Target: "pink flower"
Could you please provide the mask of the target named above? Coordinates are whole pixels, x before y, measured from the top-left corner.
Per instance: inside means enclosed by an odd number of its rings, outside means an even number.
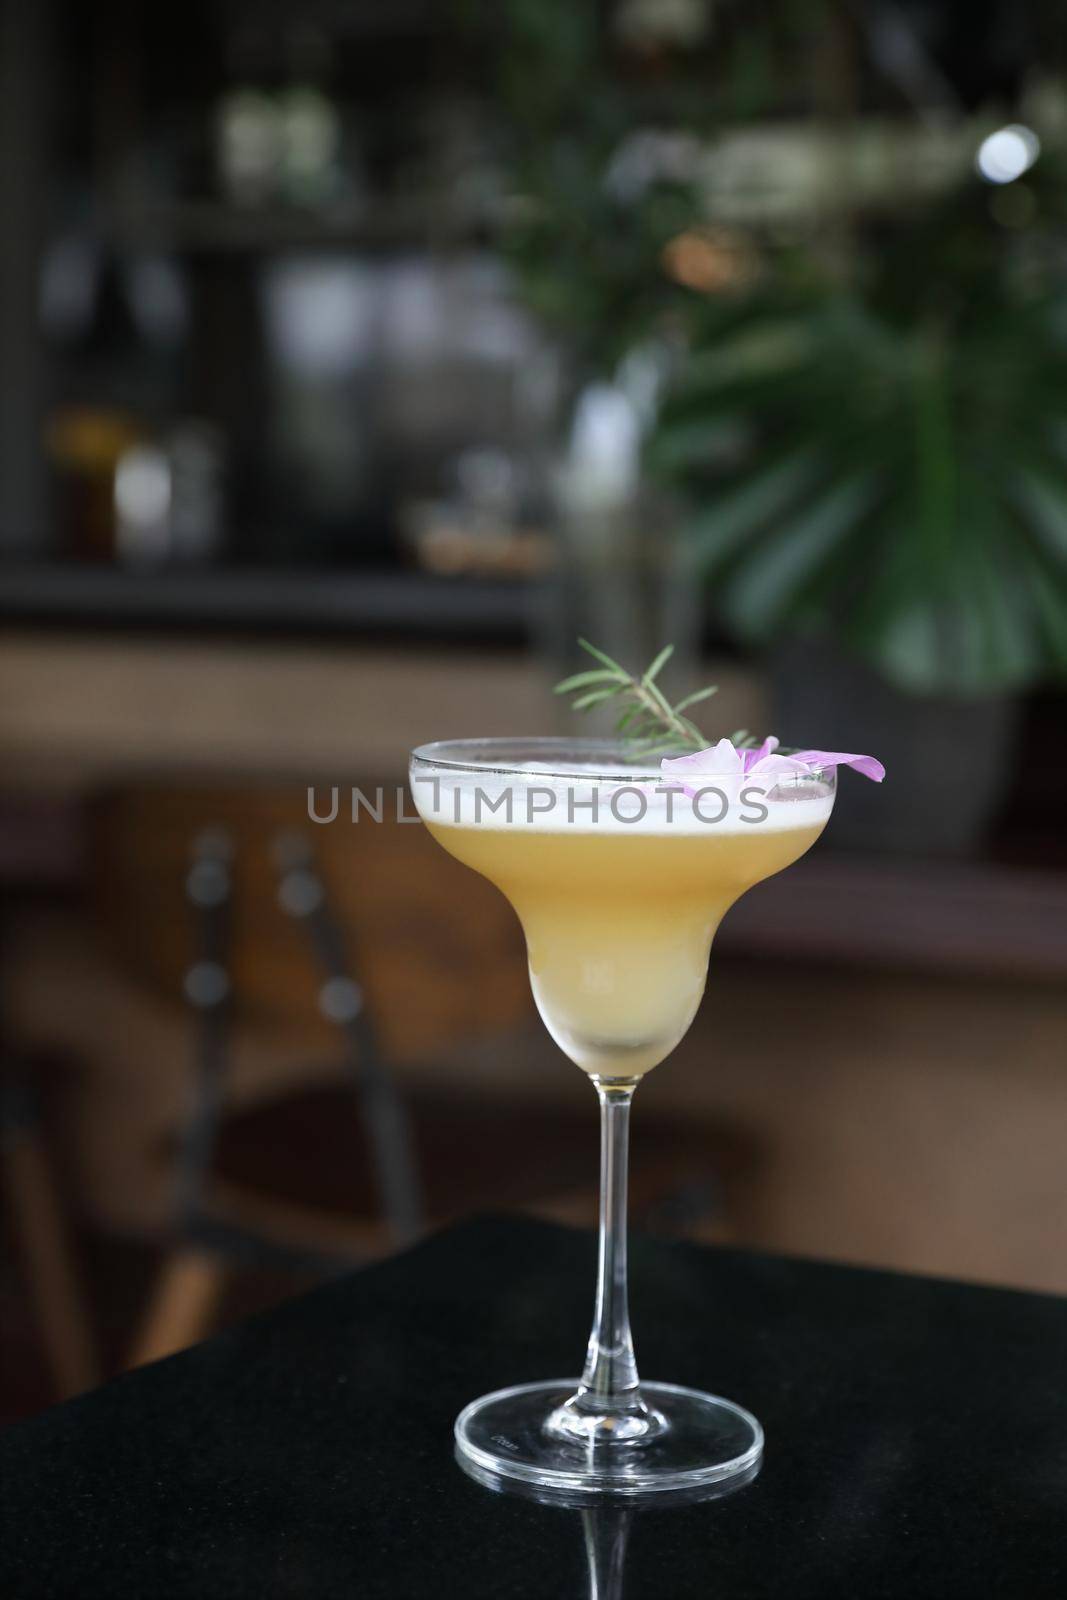
[[[677,758],[664,758],[661,762],[661,773],[665,779],[680,779],[687,794],[693,794],[685,780],[700,779],[704,780],[772,777],[778,775],[814,776],[819,769],[848,765],[880,783],[886,774],[883,765],[873,757],[813,750],[802,751],[789,756],[777,755],[779,740],[769,735],[758,748],[738,749],[727,737],[705,750]]]

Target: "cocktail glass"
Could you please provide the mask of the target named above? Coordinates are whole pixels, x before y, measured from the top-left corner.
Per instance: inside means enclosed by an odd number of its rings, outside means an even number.
[[[711,941],[724,913],[746,889],[797,860],[819,836],[831,812],[835,791],[834,770],[776,774],[756,782],[747,777],[665,782],[656,766],[634,760],[624,746],[608,740],[527,738],[446,741],[420,747],[411,755],[410,782],[420,816],[443,847],[501,888],[520,918],[526,938],[532,991],[541,1016],[557,1045],[592,1078],[602,1108],[599,1255],[594,1318],[582,1377],[514,1386],[472,1401],[455,1421],[456,1447],[476,1468],[525,1483],[582,1493],[645,1494],[751,1478],[761,1459],[764,1435],[754,1416],[733,1401],[666,1382],[639,1382],[628,1313],[626,1234],[628,1130],[632,1096],[643,1075],[667,1056],[687,1031],[704,992]]]

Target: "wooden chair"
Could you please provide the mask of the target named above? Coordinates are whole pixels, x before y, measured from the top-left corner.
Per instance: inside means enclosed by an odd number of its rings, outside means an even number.
[[[278,902],[288,865],[277,853],[302,839],[314,858],[378,1054],[400,1086],[410,1110],[426,1220],[436,1224],[485,1205],[522,1205],[572,1220],[593,1219],[597,1123],[577,1074],[552,1074],[553,1049],[533,1016],[521,929],[502,896],[439,849],[422,828],[397,819],[391,786],[383,785],[382,821],[352,820],[344,789],[338,818],[326,826],[309,822],[306,786],[254,783],[177,785],[157,781],[99,796],[89,818],[91,885],[84,929],[37,928],[22,939],[21,1011],[36,1037],[77,1055],[86,1065],[66,1119],[66,1152],[86,1208],[106,1226],[172,1240],[171,1251],[134,1342],[130,1360],[147,1360],[203,1336],[242,1246],[325,1263],[368,1259],[394,1248],[402,1231],[384,1215],[361,1109],[352,1091],[352,1042],[322,1008],[323,984],[332,980],[305,920]],[[188,1004],[189,973],[205,960],[202,913],[189,899],[191,848],[213,838],[227,843],[226,1020],[211,1135],[195,1210],[181,1190],[188,1173],[191,1090],[204,1079],[204,1008]],[[678,1221],[678,1207],[714,1212],[714,1152],[705,1130],[645,1120],[635,1179],[637,1208]],[[535,1090],[541,1079],[565,1086],[574,1112]]]
[[[95,808],[94,895],[117,960],[143,984],[173,999],[184,993],[198,1011],[199,1094],[194,1116],[166,1142],[177,1157],[177,1223],[184,1242],[167,1267],[135,1348],[138,1360],[196,1336],[211,1313],[230,1258],[237,1254],[303,1261],[307,1266],[366,1259],[409,1239],[419,1224],[413,1164],[390,1064],[432,1059],[476,1036],[513,1025],[529,1012],[520,934],[488,885],[470,885],[431,841],[397,815],[393,790],[383,785],[379,820],[346,807],[328,828],[311,823],[304,788],[145,788],[108,796]],[[240,1030],[274,1031],[292,1041],[286,1070],[244,1094],[230,1062],[229,1040]],[[284,1127],[296,1126],[295,1098],[303,1107],[301,1141],[263,1161],[233,1172],[242,1116],[256,1106],[259,1146],[269,1143],[268,1112]],[[332,1167],[352,1178],[330,1204],[302,1199],[310,1169]],[[190,887],[206,873],[229,881],[225,908],[189,905]],[[486,985],[454,982],[452,964],[488,975]],[[211,929],[225,926],[225,952],[211,949]],[[211,1003],[212,974],[225,990],[225,1007]],[[226,840],[225,859],[211,851],[211,840]],[[197,1003],[195,983],[206,984],[208,1004]]]

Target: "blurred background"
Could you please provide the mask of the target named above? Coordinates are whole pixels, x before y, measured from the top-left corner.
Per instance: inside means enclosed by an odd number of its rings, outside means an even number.
[[[1067,1292],[1067,829],[1067,98],[1067,32],[1058,0],[496,0],[2,1],[0,47],[0,839],[1,1419],[22,1415],[444,1222],[492,1206],[591,1222],[598,1137],[591,1093],[536,1023],[517,924],[502,900],[396,816],[410,746],[437,737],[559,731],[573,716],[551,695],[583,632],[636,669],[672,640],[671,689],[720,683],[701,720],[710,740],[744,726],[797,745],[874,751],[890,769],[881,791],[846,774],[832,828],[815,855],[735,908],[717,940],[706,1002],[684,1046],[642,1089],[633,1160],[635,1220],[665,1233]],[[382,822],[350,816],[351,786],[381,800]]]

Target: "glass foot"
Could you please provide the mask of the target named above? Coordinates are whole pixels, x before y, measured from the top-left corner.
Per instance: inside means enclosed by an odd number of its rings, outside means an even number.
[[[732,1402],[692,1389],[666,1383],[642,1383],[642,1399],[663,1423],[641,1438],[566,1439],[547,1426],[578,1388],[577,1378],[516,1386],[489,1394],[467,1406],[456,1419],[455,1434],[458,1453],[483,1472],[548,1488],[588,1494],[644,1494],[751,1478],[759,1468],[763,1446],[763,1431],[754,1416]]]

